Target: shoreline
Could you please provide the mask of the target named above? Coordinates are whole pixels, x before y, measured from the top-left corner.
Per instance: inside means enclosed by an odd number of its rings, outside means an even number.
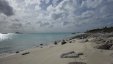
[[[104,34],[100,34],[94,33],[96,34],[82,34],[65,40],[66,43],[65,43],[61,41],[57,43],[59,44],[55,45],[52,43],[42,47],[41,49],[41,47],[37,47],[25,50],[15,54],[16,55],[7,56],[9,57],[0,58],[0,63],[3,64],[70,64],[74,62],[80,62],[84,64],[111,64],[113,63],[112,58],[113,60],[113,52],[110,48],[108,49],[103,48],[99,49],[98,47],[99,47],[104,44],[104,39],[106,43],[106,41],[111,41],[111,40],[113,41],[112,33],[110,34],[109,32],[107,35],[107,33],[103,35]],[[75,57],[75,55],[73,59],[73,57],[69,57],[65,58],[66,53],[67,54],[71,54],[68,56],[74,55],[71,53],[75,53],[73,52],[81,54],[80,55],[80,56]]]
[[[40,48],[42,47],[40,46],[36,47],[38,46],[34,46],[31,48],[27,49],[18,51],[18,50],[14,52],[10,53],[2,53],[0,54],[0,58],[4,58],[7,57],[18,54],[25,52],[29,50],[31,50]],[[45,45],[44,44],[42,48],[46,47],[51,46],[51,44],[54,44],[52,43],[50,44]],[[19,51],[18,52],[18,53],[15,52]]]
[[[2,53],[1,55],[0,53],[0,58],[3,58],[11,56],[17,54],[15,53]]]
[[[15,53],[18,51],[20,53],[24,51],[33,49],[37,48],[41,48],[41,45],[40,44],[35,46],[34,46],[31,48],[20,50],[16,50],[15,52],[13,51],[9,53],[5,52],[7,53],[3,52],[5,53],[0,53],[0,58],[4,58],[7,57],[18,54],[19,53]],[[59,43],[63,40],[68,40],[74,36],[76,35],[74,33],[72,37],[72,35],[66,38],[58,40],[53,41],[53,42],[49,43],[45,44],[47,43],[40,43],[44,45],[43,46],[43,47],[47,47],[47,46],[51,47],[52,44],[54,46],[55,45],[54,42],[55,42]]]

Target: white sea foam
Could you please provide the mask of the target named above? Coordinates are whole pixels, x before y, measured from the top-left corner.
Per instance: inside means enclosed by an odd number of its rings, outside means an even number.
[[[4,34],[0,33],[0,41],[6,40],[7,39],[11,39],[13,37],[14,33],[10,33]]]

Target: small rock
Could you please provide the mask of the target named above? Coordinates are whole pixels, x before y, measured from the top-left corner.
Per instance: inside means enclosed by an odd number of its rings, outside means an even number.
[[[82,53],[78,53],[78,55],[85,55]]]
[[[40,46],[43,46],[43,44],[40,44]]]
[[[22,53],[22,55],[26,55],[30,53],[31,52],[24,52],[26,53]]]
[[[19,51],[16,51],[16,53],[19,53]]]
[[[61,58],[77,58],[81,55],[83,55],[83,53],[76,53],[73,51],[65,53],[64,52],[61,56]]]
[[[67,43],[64,39],[61,43],[63,45]]]
[[[71,43],[72,43],[72,41],[68,42]]]
[[[58,44],[55,40],[54,44],[57,45]]]
[[[75,56],[78,57],[75,53],[74,51],[69,51],[71,52],[64,53],[59,57],[64,58],[74,58]]]
[[[87,64],[84,62],[70,62],[67,64]]]

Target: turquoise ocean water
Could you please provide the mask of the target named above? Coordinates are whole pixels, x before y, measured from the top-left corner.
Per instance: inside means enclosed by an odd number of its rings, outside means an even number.
[[[35,46],[37,46],[41,43],[46,44],[53,43],[55,41],[60,40],[73,36],[73,34],[69,33],[42,33],[28,34],[19,34],[9,33],[7,34],[0,34],[0,54],[3,53],[12,53],[18,51],[27,49],[31,48]]]

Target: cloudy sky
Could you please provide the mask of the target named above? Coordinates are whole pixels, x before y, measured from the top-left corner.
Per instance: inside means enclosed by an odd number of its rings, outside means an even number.
[[[113,0],[0,0],[0,32],[17,32],[15,31],[24,32],[59,32],[66,32],[83,31],[94,28],[106,26],[110,26],[113,25]]]

